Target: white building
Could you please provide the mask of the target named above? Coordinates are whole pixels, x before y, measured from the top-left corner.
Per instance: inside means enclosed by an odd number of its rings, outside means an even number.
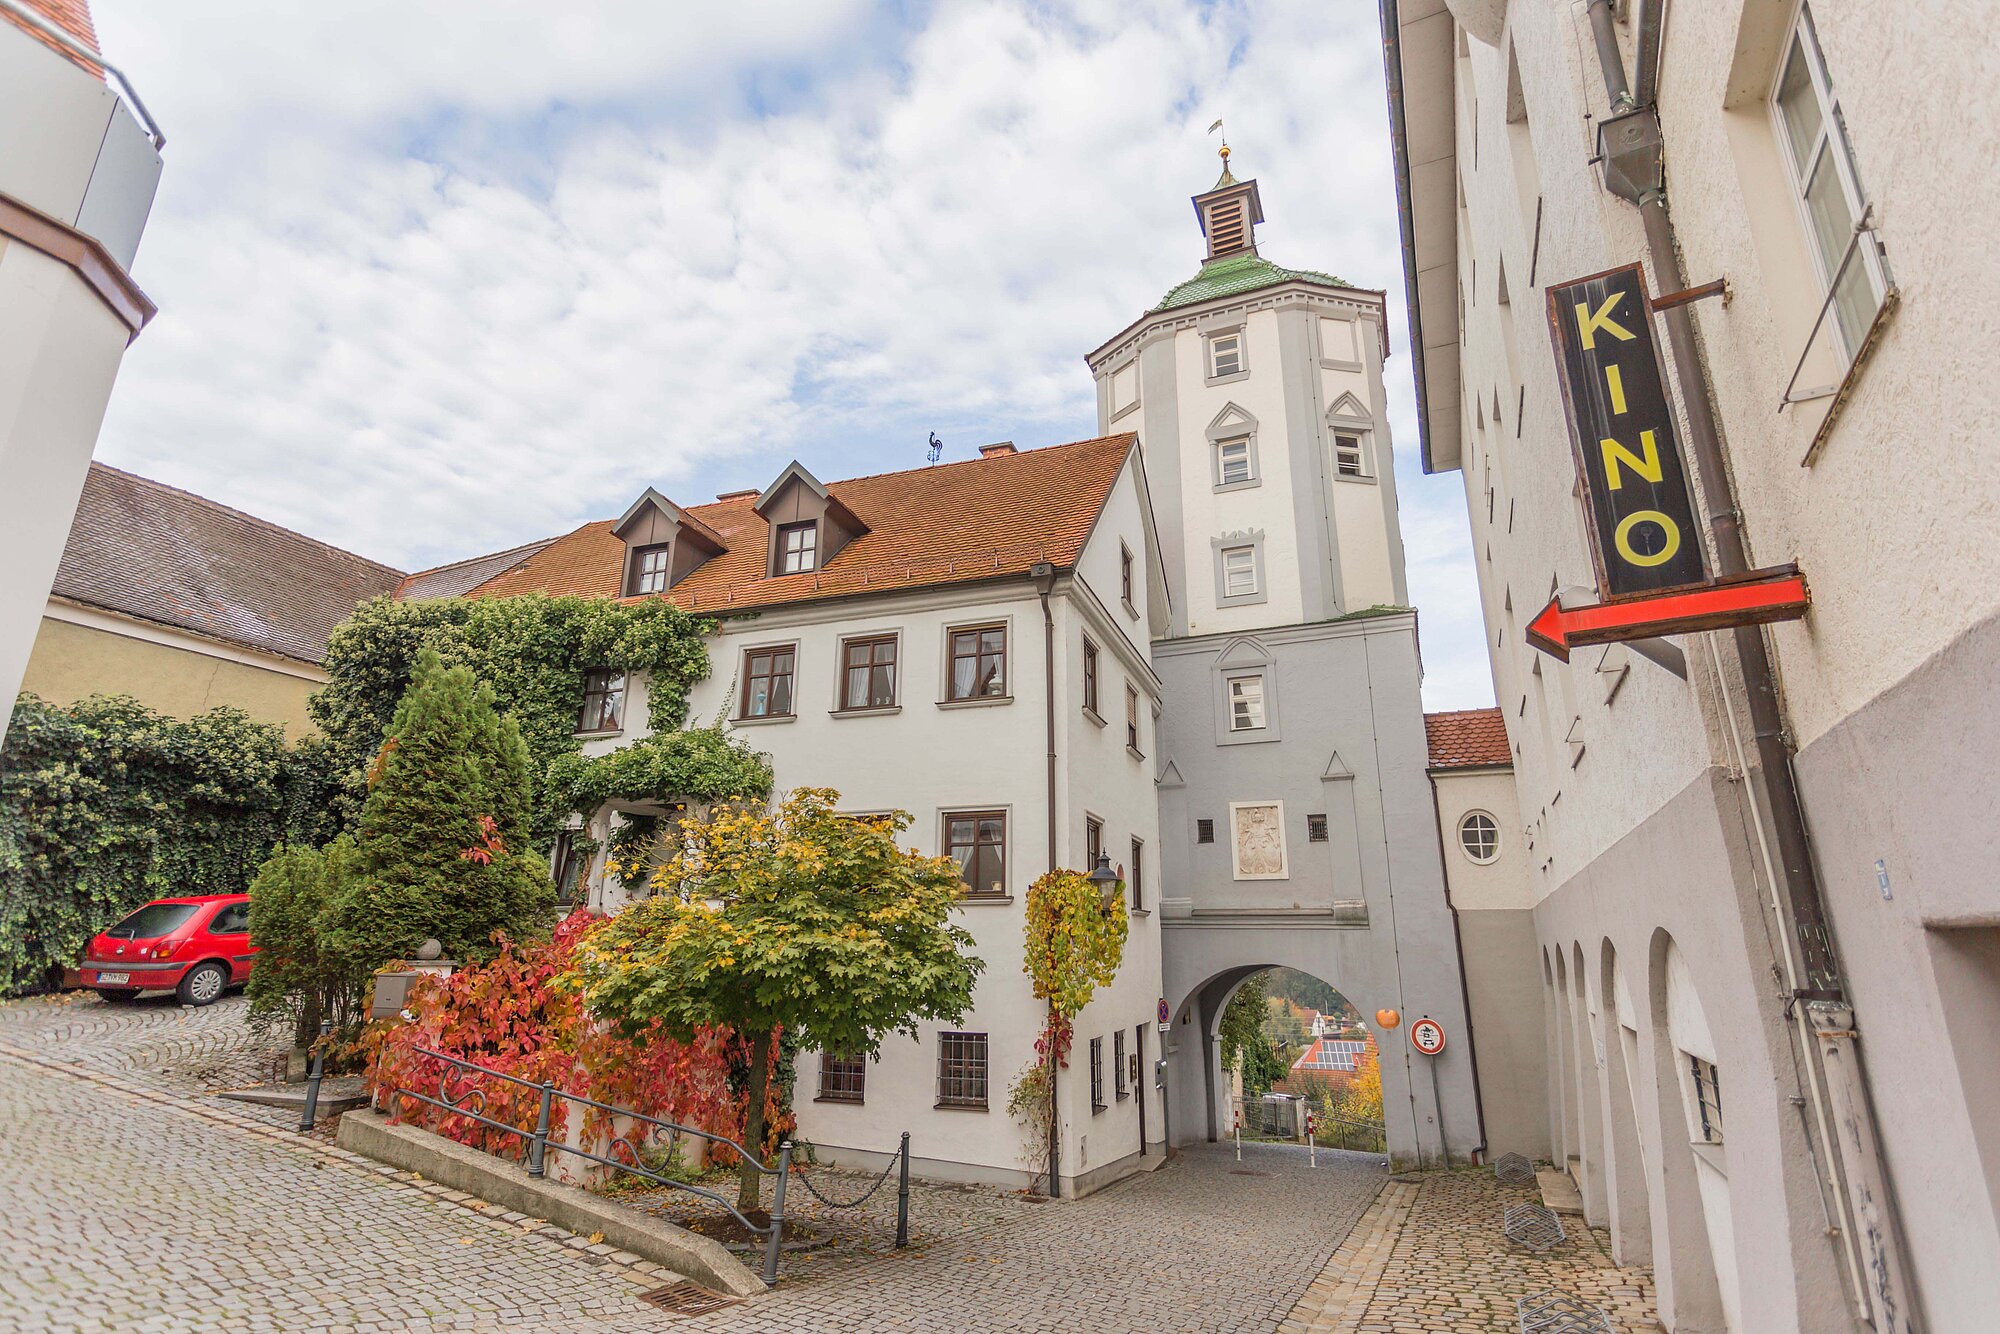
[[[8,575],[0,584],[0,738],[4,733],[42,618],[122,354],[155,310],[128,274],[161,172],[158,131],[109,88],[85,0],[27,0],[0,9],[0,561]]]
[[[1653,1264],[1665,1328],[1733,1331],[1990,1329],[2000,1308],[2000,885],[1994,759],[2000,752],[2000,475],[1980,464],[1994,395],[2000,228],[1982,188],[1999,113],[1986,8],[1760,0],[1555,6],[1493,0],[1402,0],[1385,6],[1428,470],[1463,474],[1499,703],[1511,738],[1521,813],[1503,833],[1530,852],[1554,1144],[1623,1262]],[[1696,493],[1697,541],[1716,572],[1797,562],[1813,597],[1797,622],[1575,651],[1566,664],[1527,646],[1523,627],[1559,591],[1588,600],[1594,575],[1550,331],[1549,286],[1637,261],[1655,298],[1721,279],[1728,295],[1623,317],[1653,322]]]
[[[883,1162],[909,1130],[916,1171],[929,1177],[1026,1184],[1045,1164],[1024,1159],[1024,1133],[1005,1111],[1010,1084],[1031,1063],[1044,1012],[1023,969],[1026,888],[1052,865],[1088,870],[1101,848],[1127,879],[1131,931],[1117,978],[1078,1015],[1070,1064],[1058,1079],[1061,1193],[1080,1194],[1162,1161],[1166,1133],[1151,1067],[1158,1056],[1159,928],[1154,908],[1160,849],[1154,779],[1160,686],[1145,649],[1169,615],[1144,471],[1130,434],[1025,452],[993,444],[978,459],[824,485],[794,462],[769,487],[683,508],[649,489],[621,519],[591,524],[509,562],[467,592],[478,597],[540,591],[607,596],[657,594],[722,622],[711,648],[712,675],[693,690],[690,718],[718,719],[773,760],[777,788],[833,786],[853,813],[910,811],[909,846],[961,860],[969,885],[959,913],[985,963],[971,1013],[955,1028],[887,1040],[875,1060],[844,1062],[816,1052],[800,1057],[795,1098],[801,1133],[835,1161]],[[588,753],[603,753],[646,734],[645,679],[597,679],[581,727]],[[602,858],[581,873],[592,907],[616,911],[627,893],[601,876]],[[665,813],[642,804],[599,812],[589,830],[602,843],[625,815]]]

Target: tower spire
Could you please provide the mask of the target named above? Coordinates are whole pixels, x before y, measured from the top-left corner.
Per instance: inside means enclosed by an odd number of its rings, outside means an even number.
[[[1219,190],[1237,184],[1236,180],[1230,170],[1229,161],[1231,151],[1228,145],[1222,119],[1218,117],[1209,128],[1210,133],[1222,132],[1219,154],[1222,164],[1222,172],[1213,190]]]

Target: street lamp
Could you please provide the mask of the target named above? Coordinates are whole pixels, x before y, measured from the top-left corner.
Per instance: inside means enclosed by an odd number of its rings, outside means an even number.
[[[1085,878],[1099,889],[1103,906],[1108,908],[1118,899],[1121,877],[1111,869],[1108,855],[1100,851],[1095,866]]]

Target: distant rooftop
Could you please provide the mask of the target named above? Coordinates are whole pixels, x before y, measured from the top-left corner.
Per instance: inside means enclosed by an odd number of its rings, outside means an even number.
[[[1429,749],[1429,761],[1431,769],[1490,767],[1510,767],[1513,761],[1503,717],[1498,707],[1450,712],[1426,713],[1425,720]]]
[[[1158,312],[1293,281],[1304,281],[1349,289],[1353,285],[1336,276],[1322,272],[1290,269],[1247,252],[1238,252],[1208,260],[1194,277],[1173,288],[1152,310]]]

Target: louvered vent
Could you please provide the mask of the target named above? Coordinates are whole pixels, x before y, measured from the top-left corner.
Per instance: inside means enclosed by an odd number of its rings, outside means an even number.
[[[1243,200],[1239,198],[1212,206],[1209,213],[1208,237],[1211,257],[1227,253],[1244,247],[1246,228]]]

